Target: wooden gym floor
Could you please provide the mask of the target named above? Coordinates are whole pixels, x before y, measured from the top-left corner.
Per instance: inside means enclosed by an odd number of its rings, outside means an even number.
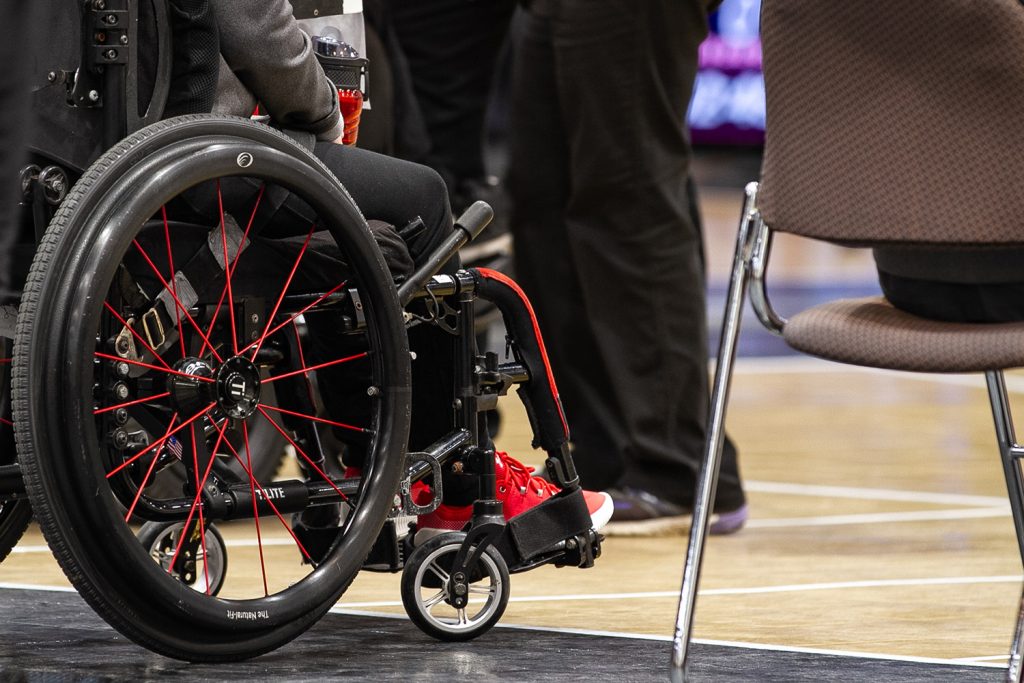
[[[741,357],[734,382],[728,428],[739,448],[752,516],[742,533],[710,540],[697,614],[697,635],[701,640],[764,650],[860,655],[892,662],[942,663],[945,681],[983,673],[995,681],[1004,667],[1021,587],[1021,567],[981,377],[938,377],[856,369],[788,354],[751,319],[745,319]],[[595,633],[630,635],[663,642],[654,666],[666,666],[686,541],[683,537],[640,539],[608,538],[599,564],[589,571],[547,568],[513,576],[511,602],[501,624]],[[776,244],[770,280],[782,313],[827,296],[876,291],[869,254],[781,239]],[[742,192],[704,187],[702,198],[708,245],[710,323],[718,325]],[[1,594],[29,586],[68,586],[37,531],[33,529],[0,568]],[[363,573],[338,605],[344,614],[402,615],[397,576]],[[499,446],[532,464],[527,421],[514,399],[507,399]],[[1008,377],[1012,405],[1024,415],[1024,374]],[[662,679],[665,670],[657,668],[629,680]],[[712,680],[733,680],[725,671],[706,671]],[[19,617],[14,612],[7,619],[14,629]],[[777,680],[796,680],[781,671]]]

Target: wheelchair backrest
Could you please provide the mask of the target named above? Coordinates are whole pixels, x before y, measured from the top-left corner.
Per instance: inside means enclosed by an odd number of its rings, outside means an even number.
[[[211,110],[215,88],[219,48],[208,0],[33,0],[45,3],[46,30],[40,32],[31,54],[31,104],[34,118],[27,145],[32,153],[74,171],[80,171],[119,139],[167,115]]]

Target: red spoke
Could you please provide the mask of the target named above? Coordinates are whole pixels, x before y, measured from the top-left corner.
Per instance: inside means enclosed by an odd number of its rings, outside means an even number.
[[[132,503],[127,512],[125,519],[126,523],[130,522],[134,510],[146,486],[159,459],[158,457],[154,457],[152,462],[139,486]],[[166,441],[169,437],[171,431],[180,414],[175,412],[161,441]]]
[[[4,418],[0,418],[0,424],[7,426],[14,427],[13,422],[9,420]]]
[[[9,358],[2,358],[4,359],[0,359],[0,365],[10,364],[13,360]]]
[[[272,329],[264,336],[269,337],[293,322],[300,316],[346,285],[349,281],[345,280],[296,313]],[[255,340],[239,351],[244,352],[256,345]]]
[[[210,346],[211,351],[216,359],[221,363],[223,360],[209,341],[208,337],[204,334],[202,330],[185,308],[161,274],[159,270],[150,258],[148,254],[137,240],[132,240],[136,248],[147,262],[161,284],[171,295],[177,307],[190,323],[206,344]],[[179,329],[179,335],[182,333]]]
[[[94,415],[96,415],[135,405],[142,403],[152,402],[156,400],[170,396],[170,392],[164,392],[164,393],[138,399],[109,407],[94,410]]]
[[[315,222],[311,228],[291,270],[285,282],[282,290],[278,298],[271,314],[267,320],[263,335],[257,340],[256,347],[251,359],[254,361],[263,343],[267,337],[273,320],[276,315],[285,296],[312,237],[316,227]]]
[[[173,294],[177,297],[176,271],[174,266],[173,257],[173,252],[170,239],[168,219],[166,209],[166,205],[161,205],[161,211],[164,227],[166,245],[168,256],[169,268],[174,289]],[[180,313],[176,308],[175,310],[182,361],[186,356],[186,351],[184,337],[181,333],[181,320]]]
[[[205,529],[204,512],[202,506],[199,507],[199,521],[201,545],[203,552],[204,577],[206,582],[206,589],[207,595],[210,595],[210,586],[207,556],[207,550],[205,542]],[[190,428],[190,433],[192,446],[194,471],[196,476],[197,490],[198,488],[198,456],[195,438],[195,429],[193,424]]]
[[[212,378],[204,377],[146,363],[99,352],[93,352],[96,357],[143,367],[157,371],[162,372],[195,380],[211,383],[217,381]]]
[[[224,300],[227,295],[227,282],[231,280],[237,267],[245,243],[252,226],[261,200],[266,187],[266,185],[262,184],[240,244],[239,250],[231,264],[230,269],[226,271],[226,279],[225,288],[223,288],[209,326],[207,330],[207,336],[211,335],[223,304]],[[199,355],[201,357],[207,348],[205,342],[203,346],[200,350]],[[236,349],[236,356],[239,352]]]
[[[150,346],[148,342],[135,331],[133,327],[128,324],[108,302],[104,301],[104,305],[108,310],[138,341],[142,343],[146,350],[150,352],[161,365],[169,370],[171,368],[156,351]]]
[[[216,455],[217,450],[224,440],[225,430],[228,423],[226,420],[219,430],[217,441],[211,451],[209,461],[201,481],[197,486],[196,494],[174,552],[172,561],[168,569],[168,573],[172,573],[186,535],[197,509],[199,510],[201,527],[203,522],[202,507],[199,503]],[[198,463],[197,456],[194,452],[194,459],[195,465],[194,470],[198,475]],[[205,529],[201,529],[200,539],[205,545]],[[195,441],[193,437],[193,448],[195,448]]]
[[[292,537],[300,551],[312,564],[312,557],[305,548],[287,521],[267,494],[265,490],[256,480],[251,470],[241,459],[234,447],[227,441],[225,441],[234,458],[248,475],[251,483],[262,495],[264,500],[270,507],[272,511]],[[255,491],[254,494],[254,511],[255,509]]]
[[[304,367],[294,371],[280,375],[273,376],[262,381],[263,384],[273,382],[300,374],[303,374],[324,368],[360,359],[368,356],[369,352],[361,352],[361,353],[331,361],[310,367]]]
[[[342,423],[333,421],[327,419],[292,411],[278,407],[264,404],[263,407],[277,412],[326,424],[363,433],[373,434],[372,430],[364,428],[357,427]]]
[[[106,476],[108,479],[120,471],[134,462],[146,453],[163,443],[164,440],[177,433],[201,417],[207,414],[216,404],[215,402],[210,404],[205,408],[174,429],[165,439],[155,442],[130,458],[110,472]]]
[[[238,355],[237,329],[236,325],[232,287],[231,283],[232,279],[232,274],[231,261],[229,257],[226,233],[226,227],[220,183],[218,178],[216,182],[217,196],[221,227],[224,264],[226,281],[225,288],[227,292],[229,317],[230,318],[232,337],[232,347],[234,355]]]
[[[242,421],[243,432],[243,436],[247,457],[247,466],[244,467],[249,476],[250,484],[250,488],[253,504],[253,508],[257,537],[265,595],[269,595],[262,542],[261,532],[255,490],[255,479],[252,473],[251,450],[247,422]]]
[[[256,407],[263,416],[292,446],[296,451],[338,494],[344,502],[349,502],[347,497],[344,493],[340,491],[331,478],[322,471],[316,464],[301,448],[265,411],[262,406]]]

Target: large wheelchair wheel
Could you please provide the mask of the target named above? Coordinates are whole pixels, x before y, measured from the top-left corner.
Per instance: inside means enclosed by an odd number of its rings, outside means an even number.
[[[3,336],[3,329],[0,329],[0,465],[12,465],[17,462],[10,401],[11,352],[11,341]],[[6,558],[23,535],[31,520],[32,513],[29,501],[22,496],[6,498],[0,494],[0,561]],[[0,306],[0,319],[12,315],[6,308]]]
[[[70,581],[101,616],[130,639],[162,654],[191,661],[230,661],[270,651],[305,631],[333,605],[356,575],[390,511],[402,472],[409,417],[410,375],[408,343],[394,284],[361,214],[337,180],[312,155],[270,128],[240,119],[193,115],[145,128],[104,155],[80,180],[53,220],[38,251],[22,300],[14,356],[14,420],[26,486],[42,530]],[[262,482],[225,434],[240,431],[244,437],[258,423],[270,424],[294,447],[305,478]],[[318,424],[343,432],[365,455],[360,479],[328,476],[315,431]],[[202,563],[209,526],[215,524],[231,557],[218,592],[196,589],[184,578],[209,569]],[[158,562],[135,534],[145,522],[183,525]],[[301,343],[298,326],[314,322],[335,333],[326,350]],[[182,468],[188,474],[177,488],[158,486],[165,472]],[[282,229],[280,217],[310,215],[297,235]],[[345,383],[347,402],[313,394]],[[273,384],[277,404],[266,403],[260,389]],[[316,551],[307,533],[320,523]],[[198,582],[210,588],[214,576]]]

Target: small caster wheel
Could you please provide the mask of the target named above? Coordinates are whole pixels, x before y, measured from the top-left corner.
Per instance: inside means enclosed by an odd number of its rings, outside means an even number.
[[[207,524],[205,528],[205,548],[203,543],[194,543],[195,549],[191,558],[187,557],[183,565],[178,567],[174,574],[175,578],[198,592],[214,596],[218,594],[225,580],[227,565],[227,553],[226,544],[222,536],[215,526]],[[137,533],[137,538],[152,558],[166,571],[170,572],[175,552],[185,523],[179,522],[166,523],[160,522],[146,522]],[[190,546],[186,541],[182,548]]]
[[[504,613],[509,597],[509,574],[504,558],[492,547],[488,547],[480,557],[475,566],[469,568],[469,575],[463,585],[469,598],[468,604],[460,608],[454,608],[450,582],[452,566],[467,534],[461,532],[444,534],[431,539],[414,551],[405,564],[401,582],[401,594],[405,609],[410,618],[424,633],[443,641],[463,641],[472,639],[490,629]]]

